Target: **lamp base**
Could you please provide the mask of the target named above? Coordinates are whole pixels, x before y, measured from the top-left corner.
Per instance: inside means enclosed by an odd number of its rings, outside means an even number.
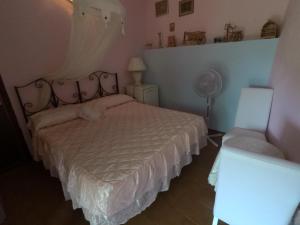
[[[142,84],[142,72],[132,72],[132,76],[134,81],[134,84],[137,86],[141,86]]]

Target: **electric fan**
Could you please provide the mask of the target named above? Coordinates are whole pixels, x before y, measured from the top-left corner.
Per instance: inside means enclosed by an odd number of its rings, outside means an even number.
[[[206,106],[205,119],[208,126],[209,124],[210,119],[210,115],[212,108],[212,99],[217,96],[220,92],[222,88],[222,78],[220,74],[217,71],[213,70],[209,70],[198,77],[195,83],[194,88],[195,92],[201,97],[206,98]],[[223,135],[221,134],[214,134],[212,135],[208,135],[208,139],[214,146],[218,147],[218,144],[211,138],[215,137],[219,137]]]

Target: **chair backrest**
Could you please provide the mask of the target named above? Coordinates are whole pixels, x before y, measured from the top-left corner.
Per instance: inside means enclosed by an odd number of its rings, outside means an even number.
[[[265,132],[267,127],[269,118],[272,100],[273,94],[273,90],[265,88],[242,88],[241,93],[239,101],[238,108],[235,120],[235,127],[237,127],[254,130],[262,132]]]
[[[216,196],[214,210],[214,216],[231,225],[287,225],[291,220],[300,201],[300,165],[284,160],[261,155],[236,149],[230,149],[222,150],[222,159],[220,165],[216,190]]]

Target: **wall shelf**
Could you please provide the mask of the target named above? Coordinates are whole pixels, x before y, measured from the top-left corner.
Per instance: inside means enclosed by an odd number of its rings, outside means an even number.
[[[242,45],[247,43],[256,42],[266,42],[266,43],[273,40],[277,40],[280,38],[274,38],[270,39],[258,39],[246,40],[235,42],[226,42],[212,43],[208,43],[200,45],[181,45],[174,47],[155,48],[145,48],[145,51],[158,50],[167,50],[171,49],[186,48],[194,48],[211,47],[217,45],[229,45],[233,46]]]

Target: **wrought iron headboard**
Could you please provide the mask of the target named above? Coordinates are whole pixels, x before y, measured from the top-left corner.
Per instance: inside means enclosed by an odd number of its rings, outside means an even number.
[[[56,108],[63,105],[76,104],[86,102],[94,99],[119,93],[118,78],[117,73],[111,73],[102,71],[98,71],[91,74],[85,79],[77,81],[49,81],[45,79],[41,78],[30,82],[24,85],[14,87],[26,122],[27,122],[29,117],[39,112],[46,110],[50,108]],[[22,94],[22,90],[29,89],[35,89],[35,91],[40,91],[45,88],[48,90],[48,94],[47,101],[45,105],[36,109],[37,104],[31,100],[26,100]],[[63,87],[67,83],[72,86],[71,91],[66,94],[71,94],[72,101],[65,100],[64,97],[60,95],[54,86],[58,86]],[[88,83],[93,84],[93,88],[83,87],[85,83],[87,86]],[[87,88],[90,90],[85,90]]]

